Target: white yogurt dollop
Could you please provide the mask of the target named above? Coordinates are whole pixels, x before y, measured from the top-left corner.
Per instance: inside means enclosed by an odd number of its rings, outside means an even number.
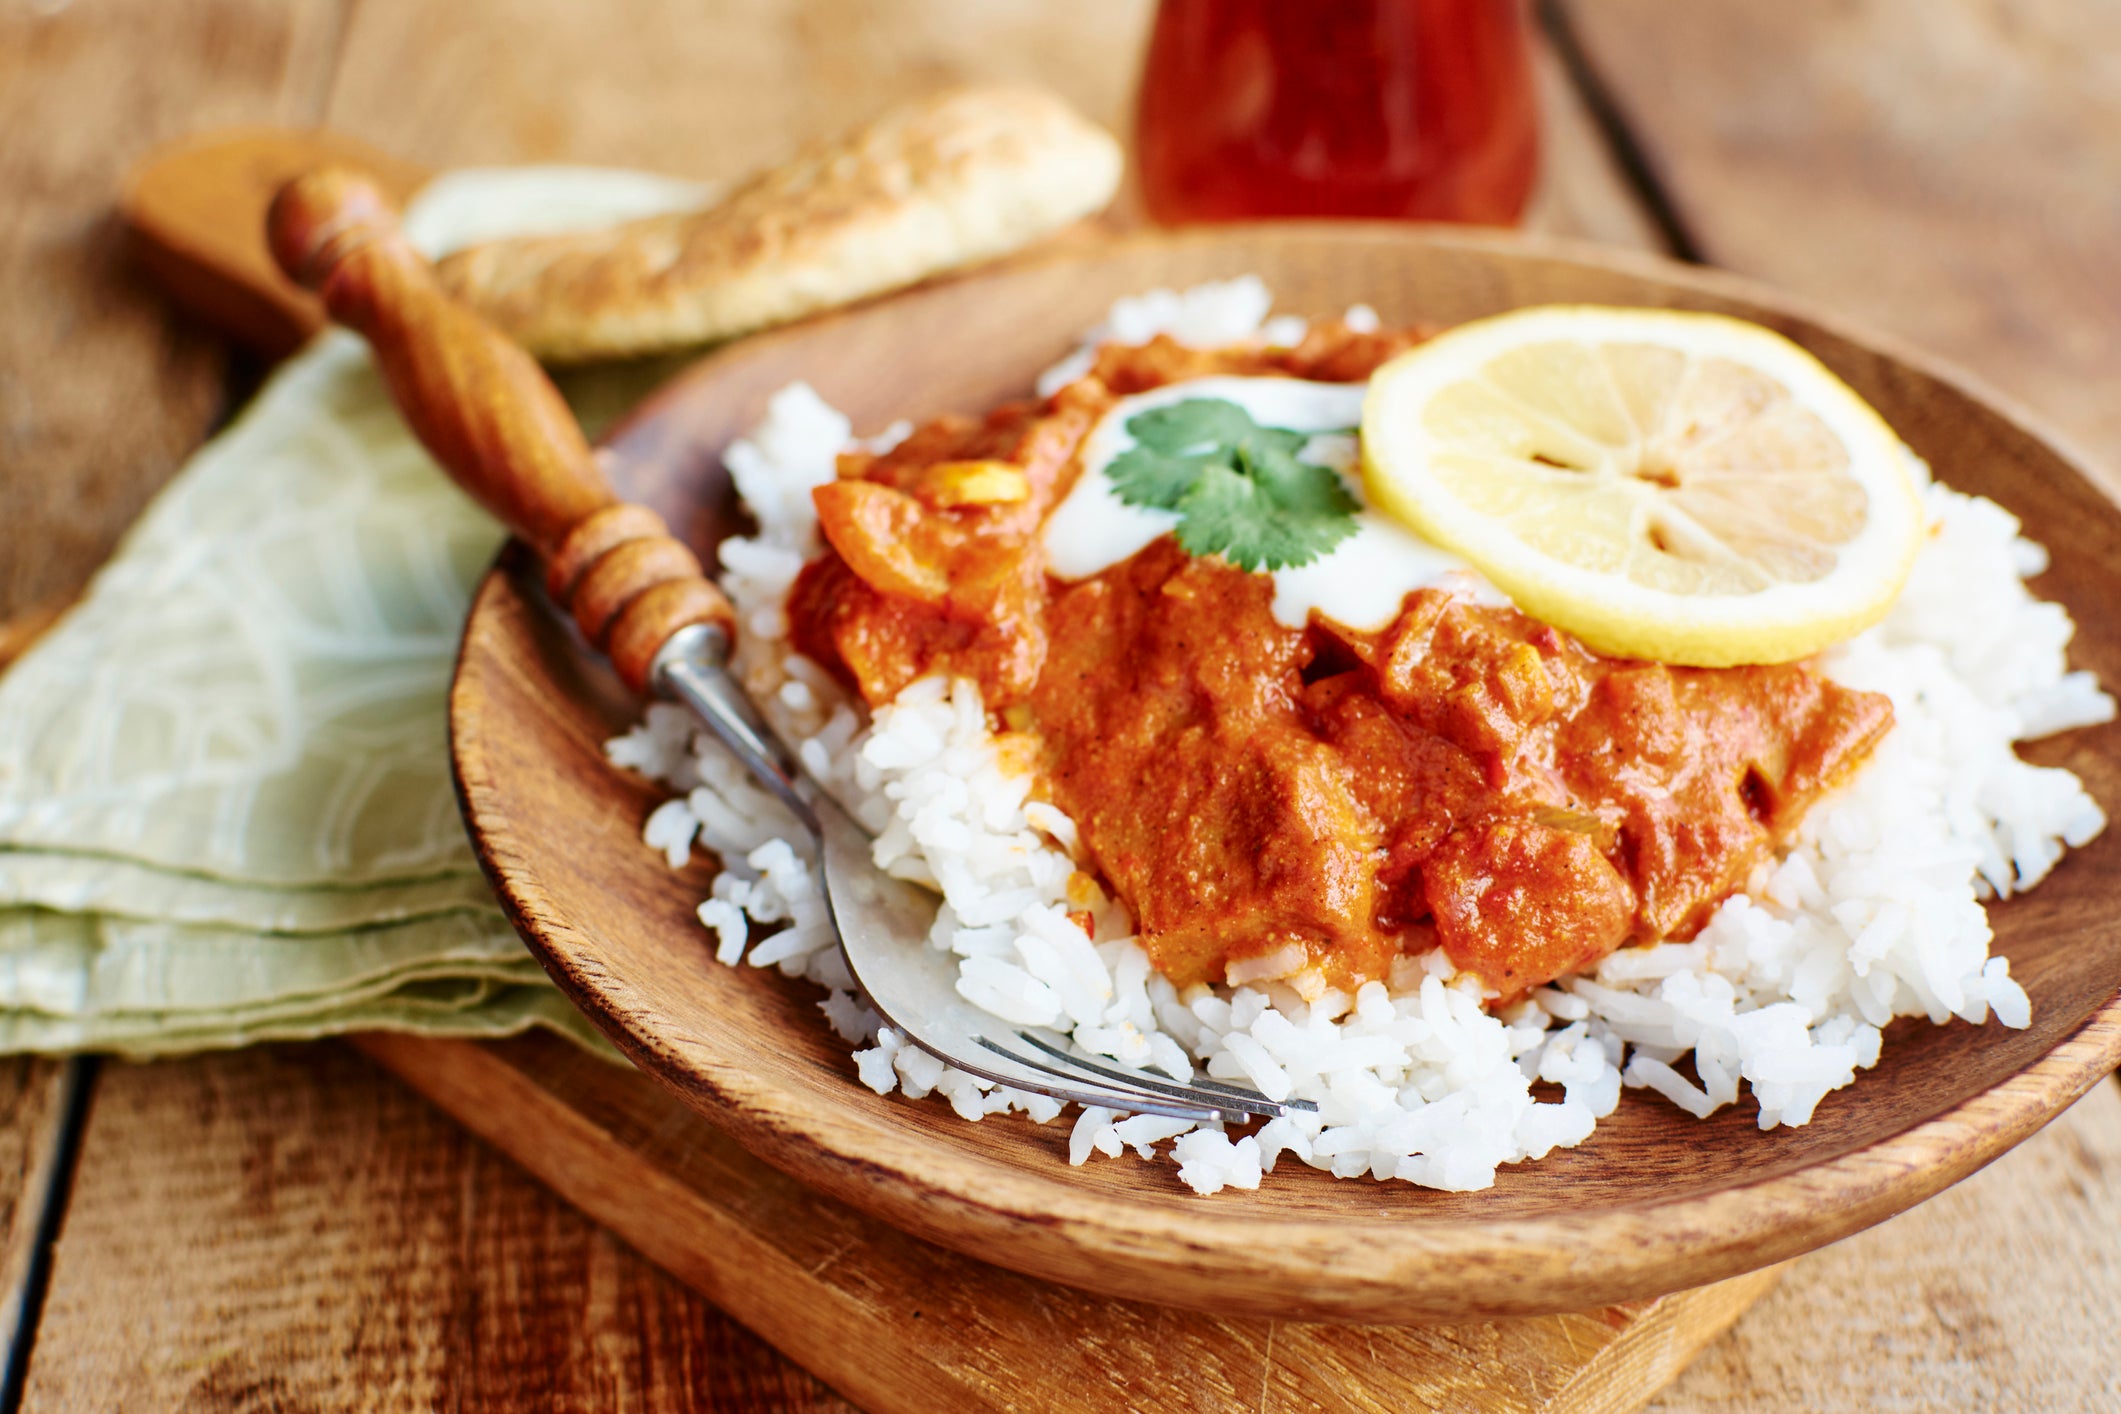
[[[1381,629],[1395,616],[1408,592],[1445,583],[1473,593],[1487,589],[1468,564],[1367,505],[1357,468],[1357,445],[1351,430],[1359,426],[1366,384],[1232,376],[1189,380],[1121,399],[1083,442],[1083,474],[1043,529],[1049,571],[1063,580],[1083,580],[1125,560],[1180,524],[1178,513],[1122,503],[1105,468],[1136,444],[1125,423],[1145,410],[1192,399],[1222,399],[1241,407],[1258,425],[1319,434],[1304,448],[1305,459],[1335,469],[1359,504],[1356,533],[1307,565],[1273,571],[1275,618],[1288,627],[1302,628],[1313,610],[1357,629]]]

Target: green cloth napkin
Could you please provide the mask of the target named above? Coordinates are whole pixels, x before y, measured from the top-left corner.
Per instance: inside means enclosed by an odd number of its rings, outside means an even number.
[[[461,826],[449,779],[444,698],[469,593],[502,539],[499,528],[440,474],[402,425],[358,340],[334,331],[282,367],[232,426],[195,456],[151,506],[72,612],[0,679],[0,1051],[110,1050],[152,1055],[374,1028],[492,1037],[542,1025],[602,1050],[609,1046],[545,979],[485,888]],[[451,174],[427,189],[406,214],[407,232],[430,254],[500,234],[592,225],[700,201],[701,188],[643,174],[551,168]],[[592,428],[637,400],[668,368],[633,366],[578,372],[562,390]]]

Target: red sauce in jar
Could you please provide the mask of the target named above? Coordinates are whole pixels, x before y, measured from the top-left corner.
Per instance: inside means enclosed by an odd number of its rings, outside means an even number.
[[[1278,216],[1335,216],[1510,224],[1522,216],[1537,167],[1537,118],[1524,15],[1517,0],[1163,0],[1150,42],[1138,108],[1137,155],[1147,210],[1159,222],[1219,221]]]

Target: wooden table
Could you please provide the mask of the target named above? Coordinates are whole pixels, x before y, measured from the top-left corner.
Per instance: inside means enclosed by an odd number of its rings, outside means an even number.
[[[326,124],[430,166],[565,158],[723,177],[928,86],[963,75],[1037,79],[1122,127],[1149,0],[643,0],[592,6],[560,0],[6,0],[0,13],[0,484],[0,621],[67,597],[257,373],[175,319],[126,263],[109,207],[119,174],[154,142],[228,123]],[[846,1408],[834,1394],[568,1207],[346,1046],[326,1043],[143,1066],[36,1060],[0,1063],[0,1326],[14,1343],[2,1404],[44,1408]],[[1774,281],[1962,362],[2058,425],[2098,462],[2121,465],[2121,81],[2121,9],[2063,0],[1565,0],[1541,57],[1550,157],[1534,225],[1714,262]],[[2115,1408],[2121,1396],[2121,1088],[2104,1084],[2033,1141],[1954,1191],[1876,1230],[1807,1259],[1655,1402],[1659,1410],[1927,1407]]]

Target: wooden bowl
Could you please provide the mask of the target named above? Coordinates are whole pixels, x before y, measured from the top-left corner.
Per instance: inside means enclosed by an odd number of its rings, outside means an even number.
[[[658,789],[605,763],[601,746],[639,711],[543,608],[520,553],[508,553],[480,589],[464,641],[450,713],[458,788],[482,861],[518,927],[558,983],[634,1060],[768,1161],[842,1200],[940,1244],[1019,1271],[1117,1295],[1221,1312],[1380,1322],[1533,1314],[1617,1302],[1704,1283],[1793,1256],[1873,1224],[1943,1189],[2022,1140],[2121,1062],[2121,943],[2113,920],[2121,842],[2112,831],[2071,856],[2040,889],[1991,911],[1999,945],[2034,1004],[2030,1030],[1898,1022],[1877,1068],[1823,1102],[1810,1126],[1760,1133],[1751,1100],[1702,1122],[1635,1091],[1582,1147],[1504,1171],[1489,1192],[1446,1195],[1396,1183],[1336,1180],[1288,1161],[1256,1191],[1195,1197],[1163,1166],[1102,1159],[1069,1168],[1066,1120],[1042,1128],[1016,1117],[964,1123],[940,1103],[871,1094],[815,1009],[816,992],[770,972],[720,967],[693,912],[711,877],[702,865],[674,873],[638,836]],[[1743,282],[1648,258],[1501,237],[1349,225],[1235,228],[1137,239],[944,284],[737,345],[704,360],[664,389],[610,438],[625,490],[699,533],[726,520],[721,451],[787,382],[804,379],[864,430],[1017,396],[1122,294],[1258,272],[1286,311],[1325,316],[1366,301],[1389,323],[1463,320],[1526,304],[1586,302],[1715,310],[1755,319],[1803,343],[1871,401],[1949,484],[1999,499],[2054,553],[2038,592],[2067,604],[2081,626],[2074,662],[2121,682],[2121,513],[2073,459],[1965,378]],[[2042,745],[2039,757],[2079,772],[2099,800],[2121,800],[2121,728],[2107,725]]]

